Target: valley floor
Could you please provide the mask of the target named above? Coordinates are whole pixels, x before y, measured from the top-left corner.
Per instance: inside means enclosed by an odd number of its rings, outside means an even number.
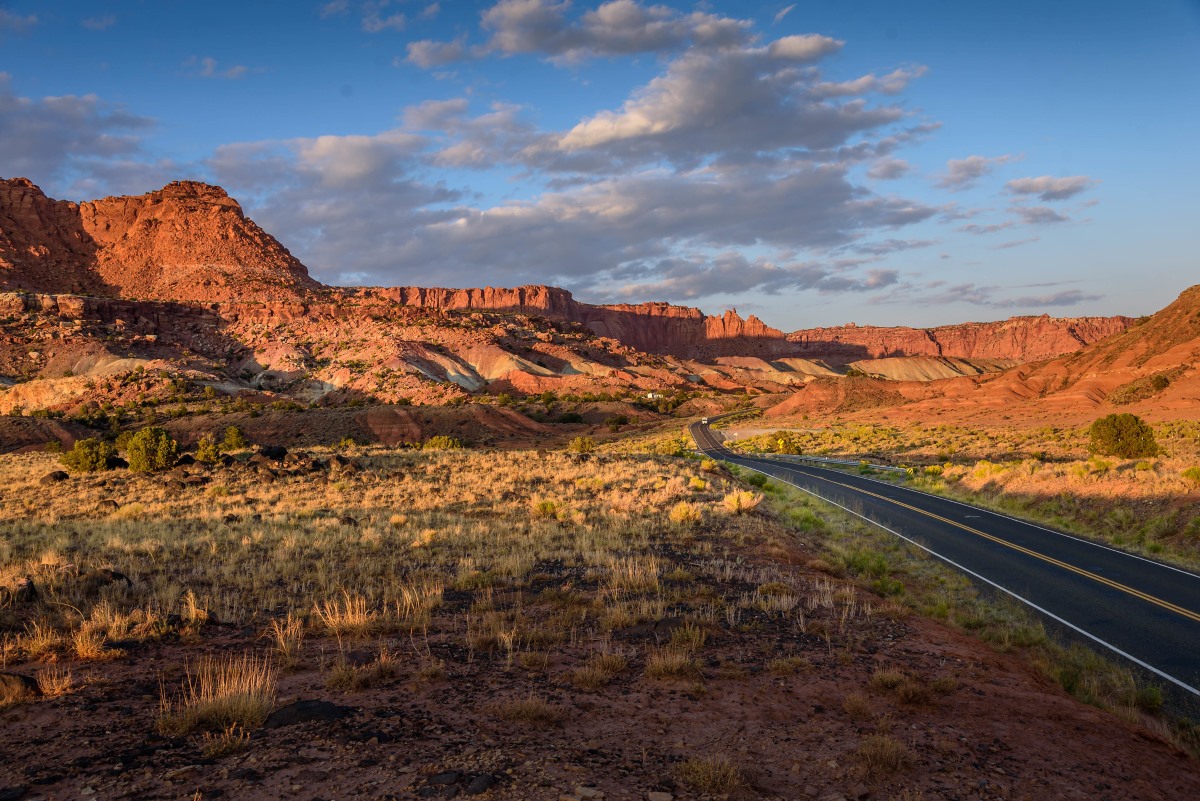
[[[0,709],[0,798],[410,798],[480,794],[496,798],[700,798],[1180,798],[1200,796],[1197,763],[1133,715],[1124,719],[1082,704],[1045,679],[1016,649],[1005,653],[837,575],[812,541],[714,463],[651,457],[525,452],[371,450],[251,464],[142,477],[112,470],[43,487],[37,479],[57,466],[47,454],[0,456],[0,575],[3,672],[33,677],[38,687]]]

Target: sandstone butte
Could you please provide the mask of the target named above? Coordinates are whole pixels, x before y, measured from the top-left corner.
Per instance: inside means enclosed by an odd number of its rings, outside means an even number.
[[[576,301],[568,290],[547,286],[459,289],[409,287],[342,289],[320,285],[285,247],[246,216],[237,201],[219,187],[192,181],[179,181],[146,195],[108,198],[79,203],[50,199],[27,178],[0,180],[0,290],[138,300],[189,302],[236,306],[246,302],[276,304],[281,315],[303,315],[305,302],[346,299],[446,310],[511,311],[585,325],[599,335],[649,353],[703,360],[729,356],[798,357],[842,365],[865,359],[910,356],[1036,361],[1066,354],[1127,329],[1132,321],[1125,317],[1054,318],[1042,316],[923,329],[853,325],[802,330],[787,334],[752,315],[744,319],[733,310],[712,317],[695,308],[662,303],[596,305]]]

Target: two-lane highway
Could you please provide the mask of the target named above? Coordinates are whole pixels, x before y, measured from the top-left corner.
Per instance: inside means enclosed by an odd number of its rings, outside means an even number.
[[[765,474],[835,504],[891,532],[974,577],[1014,597],[1052,619],[1151,672],[1178,688],[1200,699],[1200,575],[990,511],[847,472],[741,455],[724,448],[721,437],[702,422],[690,426],[697,445],[705,454]]]

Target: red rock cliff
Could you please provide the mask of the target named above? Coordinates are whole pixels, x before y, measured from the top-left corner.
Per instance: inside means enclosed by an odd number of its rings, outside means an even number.
[[[160,190],[139,196],[113,197],[79,204],[49,199],[30,181],[20,178],[0,181],[0,288],[52,293],[74,293],[131,298],[185,301],[284,300],[321,287],[287,249],[245,216],[239,204],[218,187],[191,181],[174,182]]]
[[[795,354],[806,358],[821,359],[833,364],[845,364],[855,360],[899,356],[940,356],[972,359],[1010,359],[1026,362],[1039,361],[1074,352],[1085,346],[1126,330],[1133,322],[1127,317],[1052,318],[1044,315],[1037,317],[1014,317],[1003,321],[984,323],[970,323],[925,329],[852,325],[801,330],[788,335],[787,339],[794,347]]]

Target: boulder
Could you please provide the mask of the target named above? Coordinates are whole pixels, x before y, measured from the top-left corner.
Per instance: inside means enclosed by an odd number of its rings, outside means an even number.
[[[113,455],[106,458],[106,467],[109,469],[125,469],[129,467],[127,460],[116,455]]]
[[[43,695],[35,678],[21,674],[6,672],[0,672],[0,703],[6,703],[38,697]]]
[[[43,485],[52,485],[66,480],[70,477],[67,472],[60,470],[55,470],[45,475],[40,479],[39,483]]]
[[[265,445],[260,447],[258,453],[266,458],[278,461],[282,460],[287,457],[288,453],[287,447],[270,445]]]
[[[314,721],[335,721],[353,715],[356,710],[350,707],[340,705],[324,700],[305,699],[297,701],[279,708],[269,715],[262,727],[268,729],[274,729]]]
[[[119,572],[106,568],[93,571],[80,577],[79,581],[87,595],[97,594],[102,588],[123,582],[127,588],[132,586],[133,582],[129,577]]]

